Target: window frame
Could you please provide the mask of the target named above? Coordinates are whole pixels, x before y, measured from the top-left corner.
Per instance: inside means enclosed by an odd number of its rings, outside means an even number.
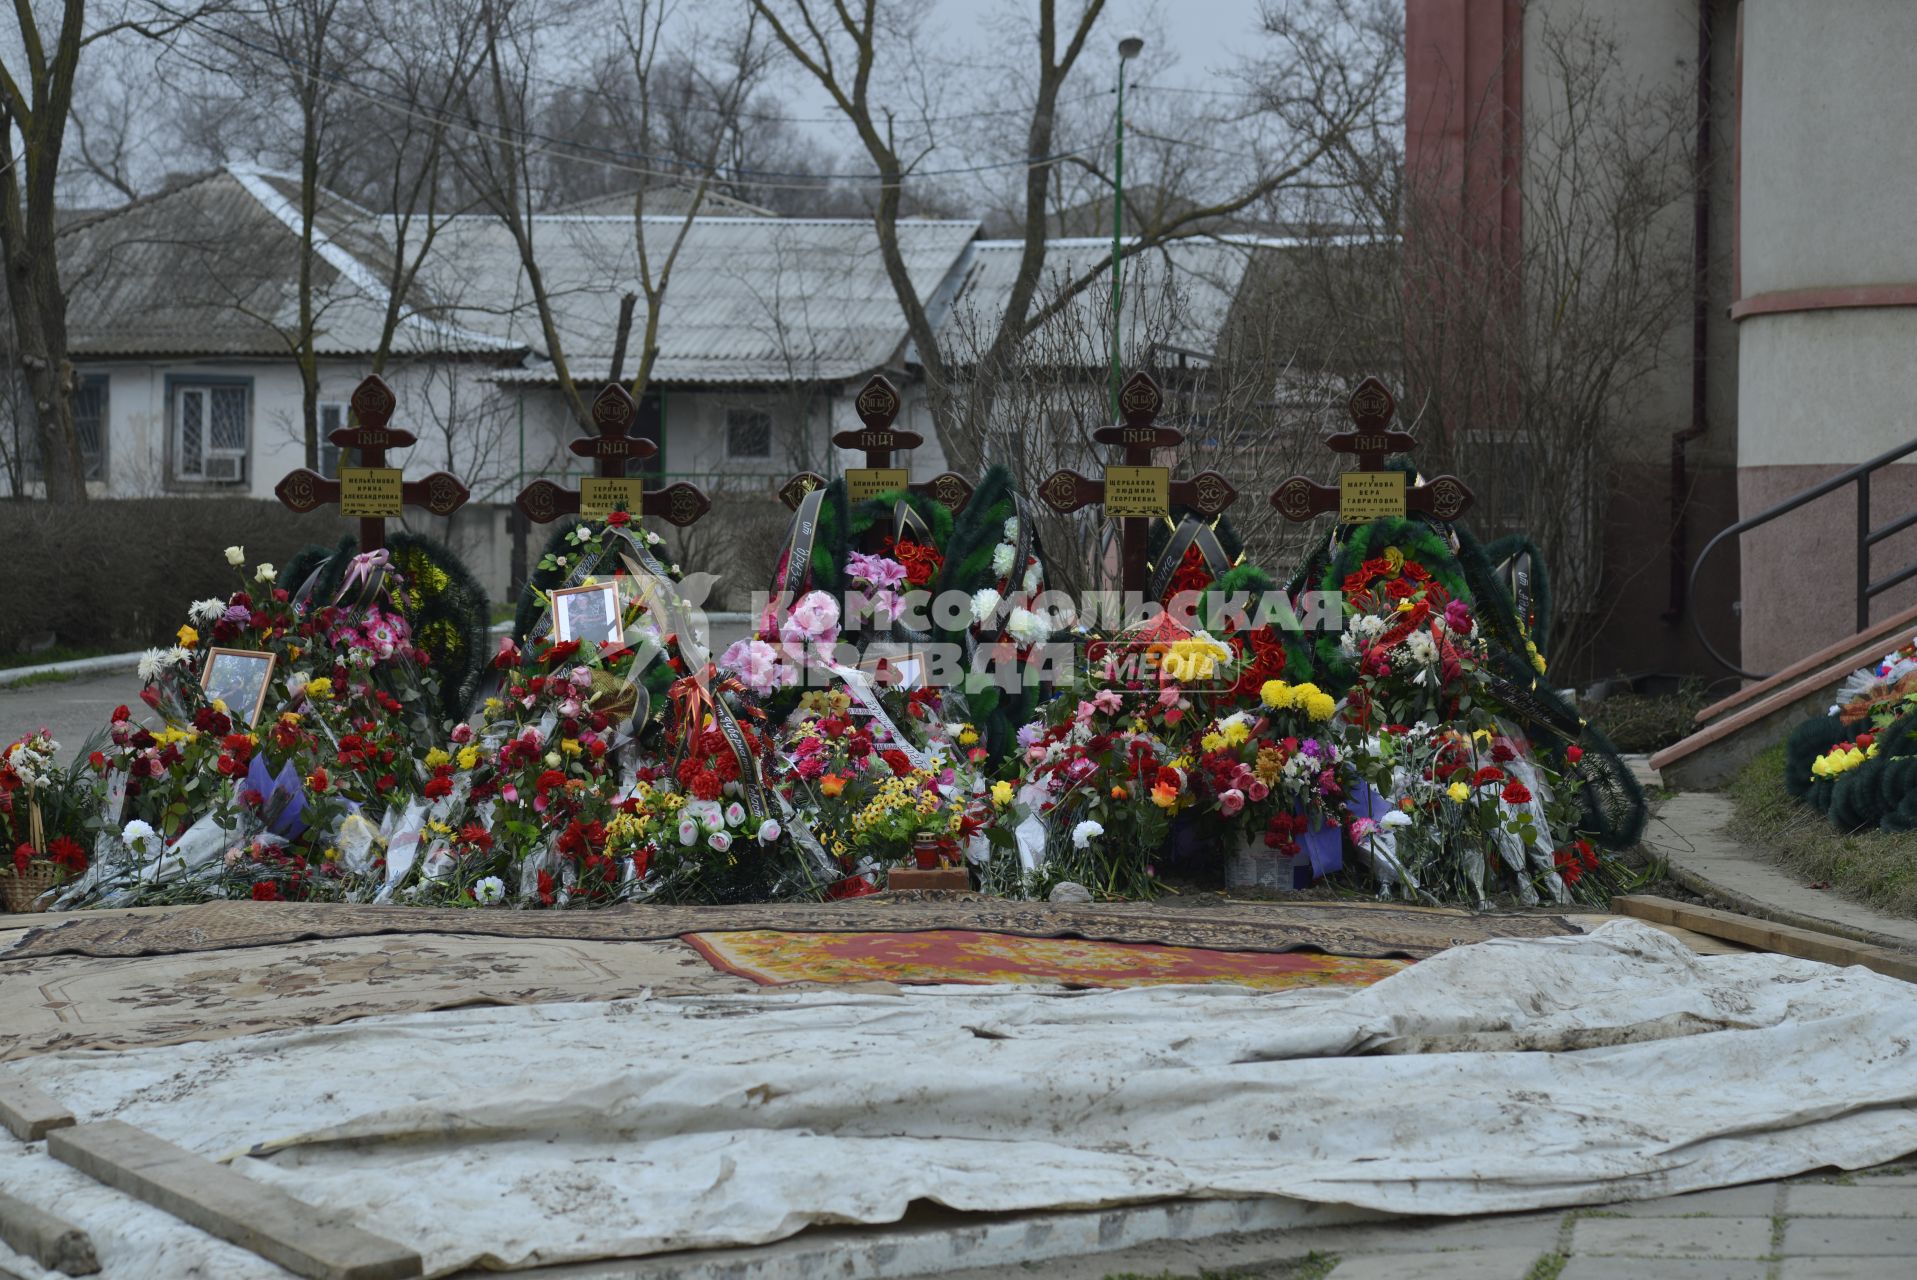
[[[255,409],[254,380],[249,377],[210,375],[168,375],[165,381],[167,424],[167,475],[170,484],[181,488],[245,486],[250,482],[254,438],[253,423]],[[187,474],[182,467],[185,398],[190,393],[206,393],[207,414],[203,429],[210,440],[214,390],[239,390],[244,397],[243,423],[244,443],[239,450],[220,450],[222,454],[237,453],[240,459],[239,474],[231,479],[206,477],[204,464],[210,446],[203,440],[201,448],[201,471]]]
[[[737,406],[724,409],[724,458],[728,461],[753,462],[770,462],[773,457],[773,418],[770,411],[746,406]],[[736,421],[742,422],[746,419],[754,419],[763,423],[765,444],[764,451],[759,453],[743,453],[735,451],[733,433]]]

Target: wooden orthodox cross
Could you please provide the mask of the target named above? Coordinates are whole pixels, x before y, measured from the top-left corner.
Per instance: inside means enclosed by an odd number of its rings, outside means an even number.
[[[450,473],[436,472],[418,481],[405,481],[401,469],[386,465],[386,449],[409,447],[417,442],[413,433],[387,426],[397,405],[393,391],[378,375],[367,376],[354,391],[349,402],[357,425],[348,425],[330,432],[328,440],[342,449],[357,449],[357,465],[338,467],[338,479],[327,479],[306,468],[292,471],[276,486],[275,493],[285,507],[303,515],[327,504],[338,504],[343,515],[360,518],[360,551],[369,552],[383,549],[385,520],[403,515],[404,506],[422,507],[432,514],[447,517],[464,504],[471,495],[463,483]]]
[[[1474,501],[1470,490],[1454,476],[1444,474],[1427,483],[1410,484],[1407,473],[1385,470],[1386,456],[1410,451],[1417,443],[1413,435],[1390,428],[1396,402],[1381,381],[1368,376],[1350,396],[1348,408],[1357,430],[1335,433],[1324,440],[1329,449],[1358,457],[1358,468],[1341,474],[1339,487],[1324,486],[1298,474],[1286,479],[1269,499],[1286,519],[1300,523],[1323,513],[1337,512],[1341,523],[1355,523],[1418,512],[1446,522],[1454,520]]]
[[[515,500],[519,510],[536,523],[546,524],[564,515],[577,514],[589,520],[605,520],[616,507],[635,517],[651,513],[680,528],[694,523],[711,509],[711,501],[698,487],[679,481],[658,490],[645,490],[643,477],[628,477],[628,462],[657,454],[657,444],[631,432],[638,419],[637,406],[623,386],[609,383],[592,402],[591,413],[597,436],[575,438],[568,446],[575,455],[595,460],[595,476],[583,479],[577,491],[540,478],[525,487]]]
[[[1172,480],[1169,467],[1152,466],[1153,450],[1176,447],[1185,438],[1179,430],[1154,425],[1162,404],[1160,389],[1150,376],[1141,371],[1133,374],[1119,392],[1121,423],[1094,430],[1094,441],[1122,446],[1123,464],[1106,466],[1102,480],[1091,480],[1069,469],[1053,473],[1040,487],[1038,497],[1059,513],[1069,513],[1087,505],[1102,504],[1108,517],[1121,520],[1122,580],[1124,590],[1143,592],[1147,586],[1147,542],[1151,519],[1169,518],[1172,504],[1182,505],[1209,519],[1224,511],[1238,497],[1234,488],[1218,472],[1206,471],[1188,480]]]
[[[892,467],[892,452],[916,448],[925,442],[920,434],[891,427],[903,405],[899,392],[884,376],[874,374],[853,402],[863,428],[835,433],[831,442],[837,447],[864,451],[866,467],[845,471],[849,503],[854,505],[881,493],[904,490],[927,495],[955,513],[964,507],[973,493],[973,484],[954,473],[946,472],[928,481],[912,483],[907,469]],[[795,510],[806,493],[826,485],[826,478],[810,471],[795,475],[778,491],[787,508]]]

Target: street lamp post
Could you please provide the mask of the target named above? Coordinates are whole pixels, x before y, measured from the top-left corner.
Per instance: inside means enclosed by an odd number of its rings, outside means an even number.
[[[1124,85],[1126,64],[1141,52],[1144,44],[1143,37],[1134,32],[1125,35],[1118,42],[1119,63],[1117,86],[1117,104],[1115,115],[1114,211],[1112,241],[1112,329],[1109,386],[1110,407],[1113,423],[1118,421],[1118,403],[1121,378],[1122,292],[1122,266],[1121,245],[1123,210]]]

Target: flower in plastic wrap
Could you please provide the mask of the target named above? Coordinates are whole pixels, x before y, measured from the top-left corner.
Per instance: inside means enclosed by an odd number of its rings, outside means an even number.
[[[767,818],[760,825],[757,832],[757,838],[761,844],[770,844],[778,840],[782,834],[781,824],[775,819]]]

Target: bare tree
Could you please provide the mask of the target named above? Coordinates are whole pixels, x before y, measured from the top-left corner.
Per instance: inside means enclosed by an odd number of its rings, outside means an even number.
[[[874,218],[886,267],[932,393],[937,429],[948,460],[961,470],[977,470],[983,458],[980,446],[998,386],[1016,365],[1015,354],[1024,337],[1104,277],[1104,266],[1083,271],[1037,305],[1046,254],[1047,218],[1060,150],[1058,132],[1061,95],[1099,25],[1104,0],[1085,0],[1075,18],[1061,21],[1056,0],[1039,0],[1034,45],[1039,57],[1023,83],[1030,100],[1022,142],[1025,160],[1018,232],[1024,248],[1014,285],[984,352],[958,381],[940,344],[935,320],[915,290],[897,235],[904,185],[934,148],[936,130],[929,109],[902,122],[897,102],[928,81],[914,29],[882,19],[878,0],[751,0],[791,56],[817,81],[854,129],[877,173]],[[1156,226],[1141,229],[1123,247],[1132,256],[1179,238],[1208,234],[1218,219],[1321,182],[1328,157],[1348,146],[1389,88],[1401,40],[1395,9],[1379,0],[1327,0],[1311,7],[1269,5],[1264,23],[1275,47],[1257,76],[1259,144],[1233,171],[1231,185],[1203,194]],[[900,77],[906,88],[889,91]]]
[[[60,503],[86,500],[85,469],[70,402],[76,382],[68,351],[67,304],[56,252],[58,182],[82,53],[102,40],[127,30],[158,37],[195,15],[181,14],[143,23],[118,14],[88,28],[86,0],[63,0],[57,25],[37,12],[29,0],[14,0],[20,30],[17,56],[11,42],[0,54],[0,251],[6,262],[6,294],[19,361],[35,411],[38,451],[48,499]]]

